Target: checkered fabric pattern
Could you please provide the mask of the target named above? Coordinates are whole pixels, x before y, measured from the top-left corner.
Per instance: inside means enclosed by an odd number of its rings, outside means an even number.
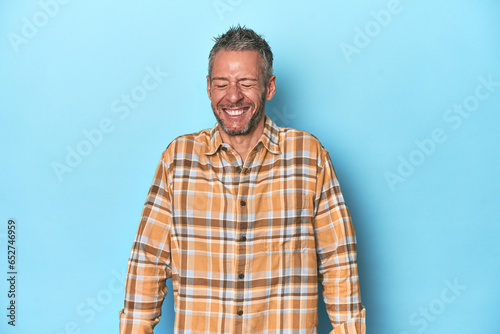
[[[175,333],[204,334],[264,333],[269,334],[308,334],[317,332],[318,281],[323,285],[323,297],[334,329],[331,333],[365,334],[365,310],[361,304],[356,261],[356,236],[329,155],[316,138],[305,132],[279,127],[266,116],[264,133],[244,162],[228,144],[222,142],[218,126],[175,139],[163,153],[145,203],[142,216],[130,257],[126,285],[124,309],[120,311],[120,333],[153,333],[153,328],[160,321],[162,303],[167,292],[166,279],[172,278],[175,307]]]

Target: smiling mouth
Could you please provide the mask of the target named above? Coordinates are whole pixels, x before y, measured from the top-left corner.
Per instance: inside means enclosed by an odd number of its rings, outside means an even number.
[[[239,116],[248,111],[250,107],[239,107],[237,108],[222,108],[223,111],[230,116]]]

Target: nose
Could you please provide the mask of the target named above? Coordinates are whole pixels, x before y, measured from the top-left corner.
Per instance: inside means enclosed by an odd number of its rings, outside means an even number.
[[[234,103],[235,103],[243,99],[243,95],[240,88],[237,84],[230,84],[230,85],[227,92],[226,98],[229,102]]]

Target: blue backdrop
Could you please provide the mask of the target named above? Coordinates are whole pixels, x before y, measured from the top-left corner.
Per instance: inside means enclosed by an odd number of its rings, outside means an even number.
[[[499,333],[499,297],[500,135],[500,2],[492,0],[434,1],[429,0],[321,1],[208,0],[204,1],[104,1],[34,0],[0,2],[0,108],[1,112],[0,269],[1,333],[117,333],[118,311],[122,308],[127,262],[146,195],[162,151],[175,136],[211,127],[215,122],[206,93],[207,57],[214,37],[238,22],[264,34],[274,51],[277,93],[265,110],[280,125],[309,131],[319,138],[331,154],[358,235],[358,257],[363,303],[366,307],[369,334],[460,333]],[[10,287],[8,261],[9,219],[16,223],[15,298],[8,297]],[[163,309],[163,318],[154,333],[173,333],[173,297],[169,294]],[[321,303],[319,333],[327,334],[331,327]],[[8,325],[11,301],[15,301],[15,327]]]

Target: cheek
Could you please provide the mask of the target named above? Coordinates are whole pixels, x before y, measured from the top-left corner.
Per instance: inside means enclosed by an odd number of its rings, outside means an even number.
[[[218,93],[216,92],[212,92],[211,99],[212,104],[215,106],[221,103],[222,102],[224,97],[223,94]]]
[[[254,105],[259,105],[261,101],[261,96],[260,92],[252,92],[252,94],[249,94],[247,97],[247,101],[251,101]]]

